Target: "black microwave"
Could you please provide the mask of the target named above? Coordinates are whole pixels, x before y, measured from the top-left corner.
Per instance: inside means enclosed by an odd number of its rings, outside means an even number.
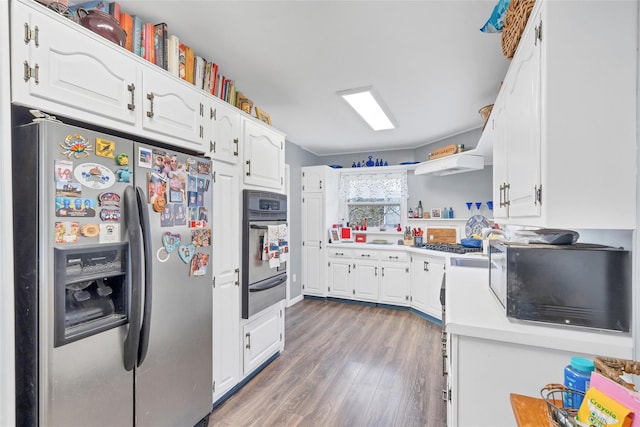
[[[619,248],[592,244],[578,243],[570,245],[520,244],[491,241],[489,255],[489,282],[491,290],[505,309],[507,317],[514,319],[626,332],[630,331],[631,315],[631,261],[629,251]]]

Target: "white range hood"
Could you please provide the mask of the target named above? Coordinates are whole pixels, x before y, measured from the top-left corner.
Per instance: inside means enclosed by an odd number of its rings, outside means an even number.
[[[479,170],[483,169],[485,165],[489,165],[493,164],[493,137],[494,131],[492,124],[485,126],[476,147],[468,151],[444,157],[438,159],[425,161],[417,165],[414,171],[414,175],[419,175],[428,174],[438,176],[443,176]],[[492,120],[491,114],[489,120]]]
[[[469,151],[441,158],[420,163],[414,171],[415,175],[429,174],[439,176],[449,175],[483,169],[485,164],[485,158],[481,155],[474,155],[473,151]]]

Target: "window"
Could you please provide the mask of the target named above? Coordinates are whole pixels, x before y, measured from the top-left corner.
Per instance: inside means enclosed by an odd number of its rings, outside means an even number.
[[[349,224],[362,224],[366,217],[368,227],[394,227],[401,223],[401,215],[406,207],[406,200],[408,196],[406,171],[401,172],[383,173],[377,172],[345,173],[341,176],[340,187],[341,197],[346,201]]]

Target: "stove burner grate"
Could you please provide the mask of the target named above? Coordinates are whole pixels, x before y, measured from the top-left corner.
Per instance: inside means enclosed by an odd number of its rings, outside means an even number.
[[[460,254],[470,253],[477,252],[481,252],[483,248],[477,248],[465,247],[460,244],[444,243],[426,243],[421,246],[421,248],[426,249],[445,252]]]

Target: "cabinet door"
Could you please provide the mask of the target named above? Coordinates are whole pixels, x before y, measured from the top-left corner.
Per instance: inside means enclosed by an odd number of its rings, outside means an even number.
[[[428,258],[412,254],[410,266],[410,279],[411,303],[411,307],[424,313],[427,312],[429,270],[428,267]]]
[[[244,375],[246,376],[281,349],[283,337],[283,332],[281,328],[283,312],[281,307],[275,306],[275,309],[269,309],[257,318],[247,323],[243,328],[244,344]]]
[[[142,128],[154,135],[160,135],[160,140],[166,140],[175,145],[200,152],[208,151],[208,147],[204,146],[205,137],[204,118],[205,104],[208,105],[208,98],[202,91],[194,87],[190,87],[184,82],[168,77],[165,71],[157,67],[148,66],[144,71],[142,92],[143,100]]]
[[[380,261],[379,302],[384,303],[405,306],[409,306],[409,265],[406,263]]]
[[[238,110],[219,101],[214,100],[209,109],[209,118],[211,119],[210,138],[210,154],[213,159],[219,160],[233,164],[238,164],[239,154],[240,122],[240,114]]]
[[[135,124],[141,107],[136,99],[140,85],[140,72],[135,62],[123,57],[122,48],[34,2],[28,5],[18,2],[12,2],[11,13],[12,32],[11,36],[12,84],[12,102],[42,109],[50,113],[63,115],[107,126]],[[32,77],[26,75],[30,68]]]
[[[430,258],[427,261],[428,276],[427,281],[427,302],[426,313],[437,319],[442,320],[442,306],[440,300],[440,291],[445,269],[445,263],[444,259]]]
[[[244,184],[270,188],[282,192],[284,188],[284,137],[268,128],[265,125],[256,123],[248,119],[243,119],[244,126],[243,133],[243,153],[245,173],[244,178]]]
[[[328,272],[327,288],[328,295],[343,298],[353,298],[352,266],[350,259],[330,258],[328,264],[329,267]]]
[[[536,190],[540,187],[541,179],[541,54],[540,45],[532,26],[523,36],[520,42],[516,62],[512,63],[509,70],[510,78],[507,83],[506,92],[508,97],[506,138],[507,144],[508,183],[509,217],[540,216],[540,205],[536,198]],[[538,26],[541,19],[536,15],[535,21]]]
[[[214,166],[213,199],[213,208],[212,217],[217,219],[211,223],[213,238],[212,243],[214,254],[212,265],[215,284],[213,291],[213,378],[214,382],[213,399],[214,403],[240,381],[241,369],[241,360],[239,262],[240,249],[238,236],[240,235],[239,221],[240,191],[240,167],[217,162]]]
[[[313,166],[302,168],[302,192],[320,192],[326,190],[325,173],[325,166]]]
[[[504,98],[497,99],[497,101],[492,112],[492,119],[491,124],[494,128],[493,155],[493,211],[494,219],[506,219],[509,215],[507,200],[508,182],[509,180],[507,168],[507,156],[508,144],[506,130],[506,108]]]
[[[377,302],[379,293],[378,288],[379,270],[378,261],[374,260],[354,260],[353,274],[354,274],[353,282],[355,299]]]
[[[317,194],[305,195],[302,200],[302,289],[304,294],[323,296],[325,292],[324,278],[325,264],[323,244],[327,231],[324,227],[324,198],[322,194],[316,193]]]

